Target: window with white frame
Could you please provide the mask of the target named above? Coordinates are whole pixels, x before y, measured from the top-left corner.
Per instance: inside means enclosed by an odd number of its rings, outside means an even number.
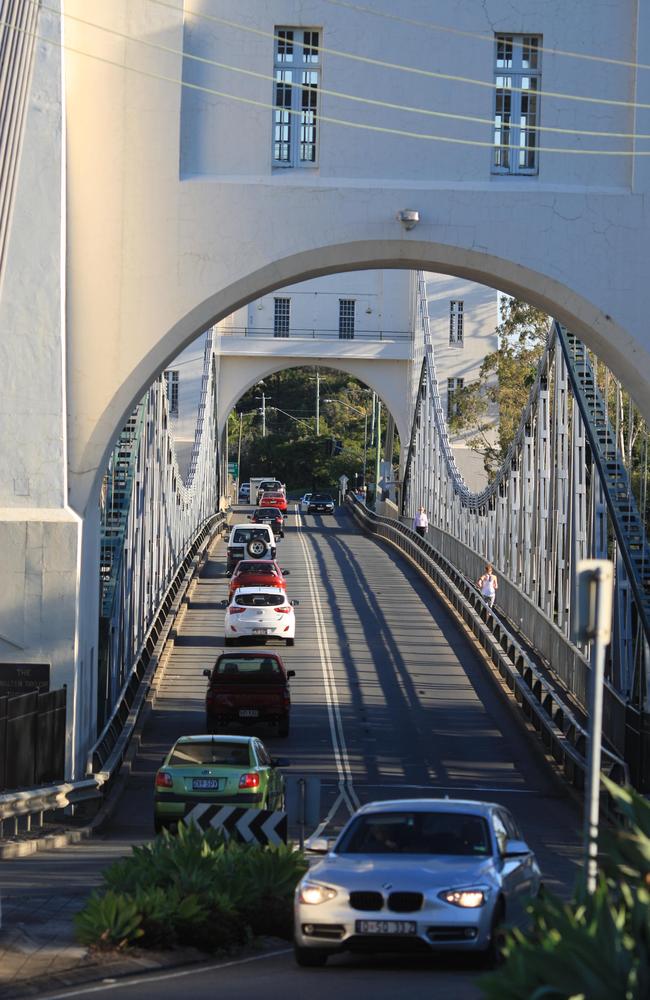
[[[320,32],[312,29],[275,28],[274,86],[273,153],[273,166],[292,167],[315,166],[317,161],[318,109],[320,78]]]
[[[339,299],[339,339],[353,339],[355,332],[355,308],[356,302],[352,299]]]
[[[460,405],[456,397],[457,391],[463,388],[464,383],[464,379],[460,377],[451,377],[447,379],[447,417],[449,421],[460,412]]]
[[[290,329],[290,303],[291,301],[289,297],[274,297],[274,337],[289,337]]]
[[[176,370],[166,370],[164,373],[166,389],[168,401],[168,414],[173,417],[178,417],[179,411],[178,403],[179,383],[179,372]]]
[[[540,58],[541,36],[533,35],[497,34],[495,38],[496,48],[495,81],[494,147],[492,172],[502,174],[534,174],[538,172],[538,134],[540,103],[541,75]]]
[[[450,300],[449,329],[449,344],[455,346],[463,347],[464,337],[464,302],[461,300]]]

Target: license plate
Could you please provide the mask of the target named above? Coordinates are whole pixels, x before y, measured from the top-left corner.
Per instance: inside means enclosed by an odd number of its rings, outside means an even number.
[[[238,711],[240,717],[248,717],[255,718],[259,716],[259,711],[251,709],[242,709]]]
[[[253,628],[252,631],[253,634],[257,634],[264,635],[269,634],[272,630],[264,628]]]
[[[194,778],[192,784],[193,790],[218,790],[220,786],[220,779],[214,778]]]
[[[356,920],[356,933],[370,935],[376,934],[381,935],[415,935],[417,932],[417,924],[413,921],[385,920]]]

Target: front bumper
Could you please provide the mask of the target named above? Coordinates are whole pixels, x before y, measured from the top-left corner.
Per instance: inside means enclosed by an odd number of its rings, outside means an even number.
[[[310,505],[307,509],[307,513],[334,513],[334,507],[330,505],[331,506],[315,505]]]
[[[388,952],[433,950],[440,951],[484,951],[490,944],[492,908],[489,903],[474,910],[455,907],[441,901],[425,900],[423,908],[415,913],[364,911],[355,910],[344,900],[335,899],[318,905],[295,903],[295,943],[301,947],[341,951]],[[357,926],[360,921],[385,924],[416,924],[416,934],[383,933],[365,933]]]

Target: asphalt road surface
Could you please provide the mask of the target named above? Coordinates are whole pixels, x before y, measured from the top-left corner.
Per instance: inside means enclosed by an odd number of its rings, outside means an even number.
[[[287,594],[298,601],[295,647],[279,649],[287,667],[294,669],[291,733],[287,740],[260,729],[259,735],[276,755],[290,758],[290,774],[321,776],[324,834],[338,830],[358,803],[381,799],[431,795],[485,799],[504,803],[514,812],[541,865],[547,887],[565,892],[573,886],[579,854],[580,815],[550,772],[457,621],[416,572],[391,549],[362,535],[344,510],[332,516],[290,514],[285,538],[278,543],[278,562],[290,571]],[[223,542],[217,541],[195,590],[127,786],[104,840],[3,865],[4,894],[25,892],[39,878],[71,879],[85,893],[98,882],[100,868],[130,845],[152,837],[152,778],[170,744],[180,735],[203,732],[205,680],[201,673],[223,649],[223,610],[217,606],[227,593]],[[189,990],[196,998],[301,997],[358,997],[361,992],[380,1000],[407,989],[409,997],[479,998],[480,965],[466,957],[403,958],[339,956],[321,970],[298,970],[289,952],[272,956],[173,973],[78,988],[60,996],[173,997]],[[235,518],[244,520],[246,507]]]

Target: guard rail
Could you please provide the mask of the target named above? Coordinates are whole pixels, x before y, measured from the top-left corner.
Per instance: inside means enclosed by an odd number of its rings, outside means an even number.
[[[230,511],[221,511],[205,521],[197,533],[167,590],[112,714],[89,755],[87,766],[87,776],[83,779],[40,788],[13,791],[0,795],[0,840],[6,836],[5,824],[11,820],[13,828],[9,836],[18,837],[42,826],[46,814],[85,802],[102,799],[119,772],[166,645],[172,636],[175,617],[181,606],[190,581],[200,566],[212,539],[228,519]]]
[[[587,732],[571,710],[532,661],[516,638],[495,615],[476,590],[452,564],[426,540],[399,521],[375,514],[353,496],[347,496],[353,514],[363,529],[384,539],[404,553],[432,579],[482,645],[493,665],[512,692],[517,703],[570,783],[579,790],[583,789],[587,766],[586,755]],[[624,759],[608,748],[603,748],[602,770],[616,782],[627,783],[629,779],[628,768]]]

